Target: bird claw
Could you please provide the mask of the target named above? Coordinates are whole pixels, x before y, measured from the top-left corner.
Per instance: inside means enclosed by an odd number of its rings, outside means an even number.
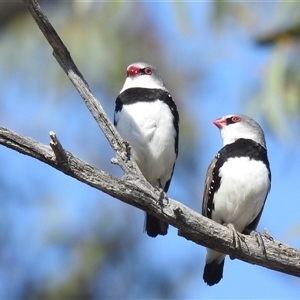
[[[233,237],[233,242],[236,252],[240,251],[241,247],[241,241],[245,242],[245,239],[243,235],[235,229],[234,225],[230,223],[224,225],[231,230]],[[230,255],[230,259],[234,259],[236,258],[232,255]]]
[[[253,229],[250,233],[250,236],[255,237],[257,241],[258,245],[258,246],[262,248],[263,255],[265,256],[267,255],[265,246],[262,236],[264,236],[264,234],[260,234],[260,233],[254,230]]]
[[[169,200],[165,192],[161,187],[157,187],[157,189],[159,193],[158,204],[159,202],[160,206],[163,206],[161,207],[165,206],[164,201],[165,200],[166,200],[168,205],[169,201]]]

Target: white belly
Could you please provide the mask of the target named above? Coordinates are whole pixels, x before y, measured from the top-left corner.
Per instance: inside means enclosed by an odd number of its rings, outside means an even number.
[[[163,188],[170,178],[176,158],[175,149],[175,130],[173,124],[173,116],[168,106],[160,100],[153,102],[140,102],[129,105],[124,105],[121,112],[118,112],[115,117],[117,124],[117,129],[121,136],[130,143],[132,150],[132,154],[145,178],[154,186],[158,186],[158,180],[160,180]]]
[[[254,220],[261,210],[264,204],[270,185],[269,177],[267,168],[261,161],[249,160],[250,158],[242,157],[240,158],[230,158],[220,169],[219,173],[221,177],[221,182],[219,190],[214,195],[214,210],[212,213],[212,219],[219,223],[233,224],[237,230],[241,232],[249,224]]]

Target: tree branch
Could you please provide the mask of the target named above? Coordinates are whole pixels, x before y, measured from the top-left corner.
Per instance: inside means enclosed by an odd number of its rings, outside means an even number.
[[[252,236],[244,236],[240,249],[237,251],[233,242],[232,233],[228,228],[200,215],[177,201],[170,199],[165,199],[165,203],[161,206],[160,192],[154,188],[145,180],[134,161],[129,157],[127,152],[128,148],[127,143],[122,140],[111,123],[100,104],[92,94],[86,82],[72,60],[69,53],[52,26],[41,10],[36,0],[24,0],[30,12],[54,51],[55,57],[80,94],[91,113],[101,128],[116,154],[116,160],[126,174],[120,179],[112,176],[89,165],[64,149],[57,140],[55,134],[51,133],[51,147],[42,144],[30,138],[20,135],[0,126],[0,144],[41,161],[74,178],[116,198],[126,203],[146,211],[177,228],[179,235],[200,245],[225,253],[249,263],[256,264],[288,274],[300,277],[300,251],[264,235],[262,237],[266,253],[258,243],[258,239]]]
[[[230,255],[250,263],[255,264],[296,276],[300,277],[300,251],[267,237],[263,235],[262,237],[266,251],[265,255],[262,248],[258,247],[258,242],[256,238],[251,236],[244,236],[244,240],[241,244],[241,249],[237,252],[232,238],[232,233],[228,228],[200,215],[179,202],[171,199],[166,199],[163,208],[160,203],[160,191],[154,188],[146,181],[143,178],[130,180],[127,176],[120,179],[110,175],[93,167],[76,157],[71,153],[65,150],[64,153],[65,160],[57,159],[56,155],[49,146],[44,145],[28,137],[24,137],[5,128],[0,127],[0,144],[41,161],[74,178],[126,203],[148,212],[179,229],[179,235],[196,243]]]
[[[24,0],[33,18],[49,43],[53,49],[53,54],[56,59],[75,87],[84,101],[87,107],[105,135],[116,155],[118,163],[124,172],[136,176],[142,176],[140,171],[136,164],[133,160],[128,160],[127,155],[127,145],[120,136],[109,119],[107,115],[100,104],[91,92],[88,85],[72,59],[68,50],[47,18],[42,11],[41,8],[36,0]]]

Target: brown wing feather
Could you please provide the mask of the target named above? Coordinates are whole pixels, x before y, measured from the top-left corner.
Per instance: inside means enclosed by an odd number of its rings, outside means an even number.
[[[213,177],[213,171],[217,162],[218,158],[216,155],[213,160],[211,162],[208,168],[206,175],[205,185],[203,197],[202,210],[202,214],[207,217],[208,217],[208,208],[209,192],[209,188],[210,188]]]

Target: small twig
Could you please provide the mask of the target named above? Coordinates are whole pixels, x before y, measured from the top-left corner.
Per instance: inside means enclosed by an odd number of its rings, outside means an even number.
[[[114,158],[111,158],[111,163],[114,164],[118,165],[118,161],[116,157],[112,157]]]
[[[50,145],[53,151],[55,156],[55,160],[59,163],[65,164],[68,162],[66,153],[54,132],[50,131],[49,133],[50,139],[51,137]]]
[[[270,234],[267,228],[264,228],[262,235],[266,238],[271,241],[274,241],[274,239]]]

